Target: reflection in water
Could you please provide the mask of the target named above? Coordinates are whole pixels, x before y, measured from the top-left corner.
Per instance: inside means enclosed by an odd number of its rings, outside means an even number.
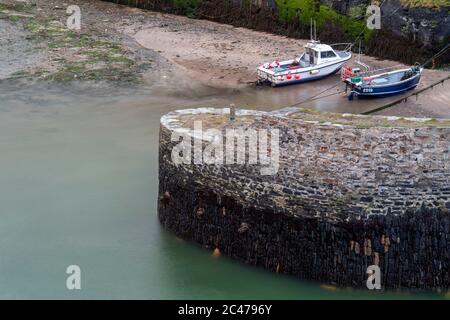
[[[276,109],[278,105],[289,104],[304,96],[304,86],[294,90],[281,89],[275,96],[270,88],[255,89],[249,92],[222,91],[186,82],[163,92],[160,84],[152,87],[135,89],[103,86],[81,85],[60,86],[43,83],[28,84],[15,82],[1,82],[0,87],[0,165],[2,172],[0,183],[1,206],[0,213],[0,298],[296,298],[382,298],[440,297],[432,294],[419,295],[357,291],[348,289],[328,290],[315,283],[310,283],[274,274],[240,264],[223,257],[215,258],[207,251],[179,239],[163,230],[157,221],[156,208],[158,177],[158,136],[160,116],[173,109],[213,106],[226,106],[232,102],[252,108]],[[78,264],[82,271],[82,291],[70,292],[65,288],[66,266]]]

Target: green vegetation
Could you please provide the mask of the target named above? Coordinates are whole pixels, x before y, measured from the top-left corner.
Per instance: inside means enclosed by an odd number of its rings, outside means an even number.
[[[136,64],[134,60],[128,57],[128,52],[122,48],[120,44],[109,39],[104,35],[93,36],[70,30],[56,18],[49,17],[43,18],[38,18],[33,15],[32,7],[23,4],[9,5],[0,3],[0,19],[6,19],[15,24],[20,22],[30,34],[27,38],[41,45],[44,44],[48,47],[51,60],[58,62],[52,66],[40,67],[30,70],[17,72],[11,76],[16,78],[25,77],[33,77],[59,81],[82,80],[111,80],[125,82],[132,82],[137,81],[139,72],[144,66]]]
[[[10,21],[15,24],[16,23],[21,19],[20,17],[15,15],[10,15],[12,16],[8,16],[9,21]]]
[[[197,9],[199,4],[201,0],[174,0],[174,5],[177,12],[177,13],[185,15],[189,17],[195,17],[196,15]]]
[[[90,80],[115,80],[128,81],[134,78],[132,68],[135,64],[133,60],[126,57],[126,53],[119,44],[100,38],[95,38],[89,35],[76,32],[68,29],[61,23],[55,20],[45,20],[41,21],[34,19],[29,19],[25,24],[25,28],[31,32],[33,39],[46,42],[49,48],[56,52],[60,50],[66,51],[69,50],[74,53],[68,57],[63,56],[59,59],[62,67],[55,72],[51,73],[40,72],[47,78],[60,81],[67,81],[75,79]]]
[[[353,6],[349,8],[349,16],[354,19],[361,19],[361,18],[366,16],[366,6],[364,5],[356,5],[358,6]]]
[[[283,20],[299,19],[304,25],[309,25],[311,19],[315,20],[319,31],[323,30],[326,21],[338,25],[348,37],[350,39],[354,39],[362,32],[364,32],[364,37],[366,41],[371,35],[371,30],[366,28],[366,23],[364,19],[366,10],[359,6],[354,8],[350,11],[355,17],[353,18],[342,15],[338,13],[326,5],[321,4],[318,0],[276,0],[277,5],[280,17]],[[360,19],[355,19],[356,15]]]
[[[57,17],[36,17],[32,6],[25,4],[6,4],[0,3],[0,19],[6,19],[15,24],[20,22],[30,34],[27,38],[39,44],[47,46],[50,60],[54,62],[49,65],[37,67],[33,69],[16,72],[11,76],[16,78],[31,77],[60,81],[81,80],[109,80],[125,82],[136,82],[139,78],[139,72],[149,67],[148,63],[138,65],[130,54],[117,42],[112,40],[105,34],[90,35],[68,29]]]
[[[8,4],[0,3],[0,19],[8,19],[11,23],[15,24],[20,21],[20,20],[25,18],[32,17],[31,12],[31,7],[25,4]]]
[[[31,13],[32,9],[32,8],[29,4],[23,3],[8,4],[4,3],[0,3],[0,11],[12,10],[13,11],[23,13]]]

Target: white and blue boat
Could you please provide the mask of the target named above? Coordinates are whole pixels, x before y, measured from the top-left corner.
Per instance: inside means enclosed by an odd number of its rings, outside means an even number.
[[[349,100],[352,100],[354,96],[361,97],[382,97],[402,93],[415,88],[419,84],[422,72],[423,72],[423,67],[416,65],[412,67],[373,75],[359,74],[355,76],[345,79],[347,87],[350,87],[350,92],[348,95]]]
[[[305,45],[305,51],[297,58],[280,62],[277,60],[271,63],[266,63],[258,68],[257,72],[259,84],[264,83],[268,83],[275,87],[285,85],[320,79],[338,72],[345,63],[347,61],[351,59],[352,55],[351,51],[347,50],[342,51],[334,50],[331,45],[322,44],[318,41],[312,40]]]

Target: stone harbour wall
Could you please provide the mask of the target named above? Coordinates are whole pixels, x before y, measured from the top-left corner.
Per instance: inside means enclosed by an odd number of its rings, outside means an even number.
[[[281,114],[246,111],[240,111],[235,122],[215,120],[211,125],[223,131],[228,128],[279,129],[279,169],[275,175],[261,175],[261,166],[245,164],[221,165],[191,164],[175,165],[172,160],[172,150],[180,142],[171,140],[172,132],[192,132],[187,128],[201,113],[206,124],[210,115],[224,113],[221,109],[175,111],[162,118],[160,134],[160,181],[159,218],[164,226],[184,238],[213,249],[218,248],[223,254],[244,262],[302,278],[345,286],[361,287],[365,285],[367,267],[374,264],[381,266],[383,287],[388,288],[420,288],[448,290],[450,281],[450,163],[449,159],[450,129],[447,125],[397,126],[392,124],[381,126],[352,125],[292,119]],[[207,139],[202,139],[203,146],[209,145]]]

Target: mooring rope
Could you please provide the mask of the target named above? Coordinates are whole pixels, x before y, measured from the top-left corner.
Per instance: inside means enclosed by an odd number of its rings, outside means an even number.
[[[429,63],[443,55],[449,48],[450,50],[450,44],[449,42],[446,46],[433,56],[427,60],[427,61],[420,65],[422,67],[426,66]]]
[[[341,84],[341,83],[340,79],[336,84],[330,87],[325,89],[314,95],[306,99],[288,106],[286,106],[280,109],[285,109],[292,108],[310,101],[316,100],[330,96],[336,94],[343,92],[344,91],[339,91],[329,95],[322,97],[318,97],[325,92],[330,90],[336,87]]]

